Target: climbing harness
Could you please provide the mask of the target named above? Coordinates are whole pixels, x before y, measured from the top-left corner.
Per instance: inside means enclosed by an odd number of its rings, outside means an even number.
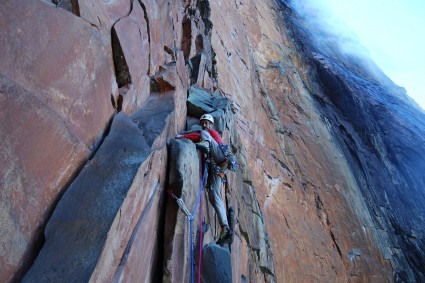
[[[227,161],[223,162],[226,164],[221,163],[221,165],[217,165],[212,159],[210,162],[210,172],[214,173],[215,174],[220,176],[224,183],[225,179],[225,173],[227,169]]]
[[[240,165],[236,157],[230,149],[230,146],[221,144],[220,147],[226,158],[226,159],[223,163],[219,164],[216,164],[221,167],[227,166],[225,167],[231,171],[236,172],[240,167]]]
[[[178,205],[189,221],[189,236],[190,258],[190,282],[194,283],[194,269],[195,265],[194,261],[193,230],[193,222],[195,213],[199,205],[199,231],[200,235],[199,244],[199,251],[198,274],[197,283],[201,282],[201,273],[202,251],[202,238],[203,234],[202,223],[202,194],[206,179],[208,167],[210,169],[210,173],[214,173],[220,176],[222,180],[226,185],[227,193],[229,189],[227,182],[226,170],[236,171],[240,168],[237,159],[231,151],[229,145],[220,145],[221,148],[226,158],[224,162],[217,164],[213,160],[209,158],[208,153],[201,151],[205,153],[207,157],[203,160],[200,160],[201,165],[203,162],[203,169],[200,173],[200,179],[201,179],[198,197],[192,212],[188,209],[183,200],[168,190],[168,194],[175,199]],[[228,218],[231,216],[231,220],[229,222],[231,231],[233,231],[235,222],[234,215],[234,210],[230,207]],[[229,250],[231,249],[231,245],[233,241],[233,234],[229,240]],[[226,203],[229,208],[229,205],[226,194]]]

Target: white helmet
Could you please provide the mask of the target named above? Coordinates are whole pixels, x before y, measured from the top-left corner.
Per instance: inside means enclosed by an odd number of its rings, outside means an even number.
[[[205,120],[209,121],[213,124],[214,124],[214,120],[212,116],[213,115],[207,114],[205,114],[200,117],[200,121]]]

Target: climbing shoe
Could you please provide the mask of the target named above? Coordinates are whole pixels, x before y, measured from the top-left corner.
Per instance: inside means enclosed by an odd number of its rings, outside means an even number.
[[[208,154],[210,150],[209,143],[208,141],[200,141],[202,142],[195,143],[197,149],[198,149],[202,152]]]
[[[232,239],[233,235],[233,231],[230,228],[226,227],[228,228],[224,228],[221,233],[217,242],[216,243],[221,246],[222,246],[226,243],[229,243]]]

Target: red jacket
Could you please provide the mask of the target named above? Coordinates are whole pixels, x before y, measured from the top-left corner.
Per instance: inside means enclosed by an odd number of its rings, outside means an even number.
[[[194,133],[189,133],[182,136],[181,138],[186,138],[196,143],[201,141],[201,137],[200,132],[192,132]],[[212,137],[218,144],[222,144],[222,141],[220,135],[217,131],[213,130],[208,130],[208,131]]]

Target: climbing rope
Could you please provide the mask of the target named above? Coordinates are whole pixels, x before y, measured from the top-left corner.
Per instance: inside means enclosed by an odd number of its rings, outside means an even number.
[[[189,221],[189,233],[190,259],[190,263],[191,283],[195,282],[194,281],[194,258],[193,235],[193,225],[194,215],[199,205],[200,215],[199,219],[200,223],[200,249],[199,247],[200,252],[199,256],[202,257],[202,198],[202,194],[205,182],[208,165],[208,160],[207,158],[204,164],[203,171],[201,178],[201,182],[197,199],[192,213],[189,210],[182,199],[183,198],[179,198],[168,189],[168,193],[171,197],[175,199],[180,209],[184,212],[186,216]],[[199,262],[198,269],[198,283],[200,282],[200,269],[201,265]],[[200,261],[201,263],[201,258]]]
[[[193,216],[197,209],[202,197],[203,188],[205,183],[205,177],[206,175],[208,162],[205,162],[205,163],[202,176],[198,197],[194,208],[192,212],[192,216],[189,218],[190,228],[190,250],[191,250],[190,254],[191,274],[191,283],[195,282],[194,281],[194,250],[192,240],[193,231],[192,230],[192,225],[194,218]],[[198,272],[198,282],[200,282],[200,272]],[[199,221],[201,222],[202,220],[200,217]],[[199,232],[202,233],[202,230]]]
[[[199,257],[198,264],[198,278],[197,282],[200,283],[201,281],[201,274],[202,256],[203,236],[203,223],[202,218],[203,220],[202,213],[202,197],[200,198],[199,213],[199,229],[200,233],[199,240],[199,254],[198,259]],[[200,160],[200,168],[201,168],[203,163],[205,162],[204,157],[204,155],[202,155],[203,158],[201,159]],[[200,180],[202,179],[203,173],[200,169]],[[201,195],[203,194],[201,193],[200,193]]]

